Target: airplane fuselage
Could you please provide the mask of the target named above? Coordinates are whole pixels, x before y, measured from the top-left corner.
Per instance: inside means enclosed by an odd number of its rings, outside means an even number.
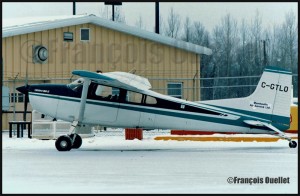
[[[152,129],[167,129],[224,132],[253,133],[270,133],[266,128],[253,128],[243,122],[244,117],[234,112],[219,109],[199,103],[192,102],[174,98],[170,99],[164,95],[159,94],[149,90],[143,93],[131,92],[127,90],[113,88],[118,94],[118,99],[107,99],[101,96],[95,96],[97,89],[97,84],[92,83],[89,88],[88,94],[86,102],[82,124],[99,125],[110,127],[135,128]],[[72,122],[75,120],[80,106],[81,96],[80,89],[77,93],[70,85],[31,85],[29,94],[29,98],[33,109],[57,119]],[[131,97],[137,98],[137,100],[130,100]],[[111,95],[113,90],[109,91]],[[130,93],[135,95],[129,95]]]

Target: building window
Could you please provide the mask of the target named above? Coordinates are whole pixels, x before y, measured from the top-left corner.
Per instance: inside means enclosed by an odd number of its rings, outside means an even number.
[[[69,42],[73,42],[73,33],[71,32],[64,32],[64,41]]]
[[[80,33],[80,37],[81,39],[79,40],[84,41],[89,41],[90,39],[90,29],[86,28],[81,28],[80,31],[81,29]]]
[[[24,95],[21,93],[10,93],[10,103],[15,103],[13,102],[17,103],[21,103],[24,102]]]
[[[182,99],[182,83],[168,83],[167,86],[168,91],[168,95],[173,96],[171,97],[175,97],[181,99]]]

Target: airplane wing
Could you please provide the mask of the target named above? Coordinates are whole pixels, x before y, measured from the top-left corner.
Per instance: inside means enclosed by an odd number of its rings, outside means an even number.
[[[107,85],[115,87],[123,88],[128,90],[139,91],[148,90],[152,87],[151,86],[150,82],[145,78],[134,74],[123,72],[117,72],[97,73],[84,70],[75,70],[71,73],[73,74],[82,77],[88,78],[97,83],[103,85]]]

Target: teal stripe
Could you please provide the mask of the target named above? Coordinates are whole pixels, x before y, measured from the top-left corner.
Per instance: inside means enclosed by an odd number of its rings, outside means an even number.
[[[284,125],[287,121],[289,125],[289,122],[290,118],[285,116],[281,116],[277,115],[269,114],[254,112],[246,110],[231,108],[222,106],[218,106],[210,104],[204,104],[206,105],[207,105],[219,108],[228,110],[239,113],[242,115],[248,115],[253,116],[258,118],[262,118],[267,120],[272,118],[279,122],[282,122]],[[203,104],[205,103],[201,103]]]
[[[144,112],[149,113],[163,115],[189,119],[216,123],[223,124],[238,126],[244,127],[245,125],[242,120],[234,120],[217,118],[205,116],[200,116],[195,114],[181,113],[174,111],[176,110],[170,111],[164,111],[151,108],[146,106],[142,108],[141,107],[137,107],[129,106],[121,104],[120,105],[114,104],[107,102],[107,103],[91,101],[88,100],[87,103],[96,105],[112,107],[134,111]],[[80,102],[79,98],[76,100],[64,97],[55,96],[44,94],[31,94],[30,92],[31,95],[45,97],[52,98],[60,100],[63,100],[76,102]]]
[[[273,66],[267,66],[264,71],[278,73],[291,75],[292,73],[289,71],[285,69],[279,67]]]
[[[189,113],[181,113],[174,111],[176,110],[170,111],[166,111],[154,109],[150,107],[144,106],[146,107],[137,107],[129,106],[122,104],[114,104],[114,102],[110,103],[109,102],[105,103],[102,102],[92,101],[87,100],[87,103],[96,105],[103,106],[118,108],[123,109],[134,111],[156,114],[175,117],[201,121],[210,122],[235,126],[243,127],[248,126],[242,121],[245,120],[256,120],[256,118],[246,117],[241,115],[241,118],[238,120],[234,120],[218,118],[214,118],[213,116],[201,116]],[[80,98],[72,99],[64,97],[48,95],[46,94],[34,94],[30,93],[30,95],[37,96],[52,98],[60,100],[71,101],[80,103]],[[275,124],[274,126],[275,126],[281,130],[286,130],[286,126],[283,127],[280,125]],[[230,110],[233,110],[246,113],[254,113],[242,110],[234,109],[230,108]],[[257,127],[257,129],[268,130],[270,130],[267,128],[263,128]],[[226,109],[226,107],[219,107],[222,108]],[[266,122],[270,122],[267,120],[266,118]],[[254,114],[258,114],[260,113],[256,113]],[[277,116],[280,117],[282,116]]]

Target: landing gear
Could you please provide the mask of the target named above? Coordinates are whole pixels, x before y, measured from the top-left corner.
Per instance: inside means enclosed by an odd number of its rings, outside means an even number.
[[[70,151],[72,148],[77,149],[81,146],[82,142],[82,141],[81,137],[77,134],[72,134],[70,135],[63,135],[59,137],[58,138],[55,143],[55,145],[58,151]]]
[[[297,142],[293,141],[290,141],[289,143],[289,147],[292,148],[296,148],[297,146]]]
[[[87,78],[84,78],[83,87],[81,95],[81,98],[79,107],[79,111],[78,116],[74,120],[71,125],[69,131],[69,135],[65,135],[61,136],[56,140],[55,145],[58,151],[70,151],[72,147],[76,149],[80,147],[82,143],[82,141],[81,137],[77,134],[75,133],[78,133],[78,129],[80,128],[80,125],[83,121],[85,106],[87,98],[88,89],[91,82],[92,81]]]
[[[279,137],[289,141],[289,147],[291,148],[295,148],[297,147],[297,143],[298,142],[294,141],[283,132],[278,129],[271,124],[270,124],[263,122],[259,122],[263,125],[269,128],[277,133],[278,133],[278,135]]]
[[[58,151],[70,151],[72,147],[72,139],[67,135],[63,135],[59,137],[58,138],[55,143],[55,145]]]
[[[77,134],[72,134],[69,136],[73,139],[73,143],[72,148],[76,149],[80,148],[80,147],[82,144],[82,138]]]

